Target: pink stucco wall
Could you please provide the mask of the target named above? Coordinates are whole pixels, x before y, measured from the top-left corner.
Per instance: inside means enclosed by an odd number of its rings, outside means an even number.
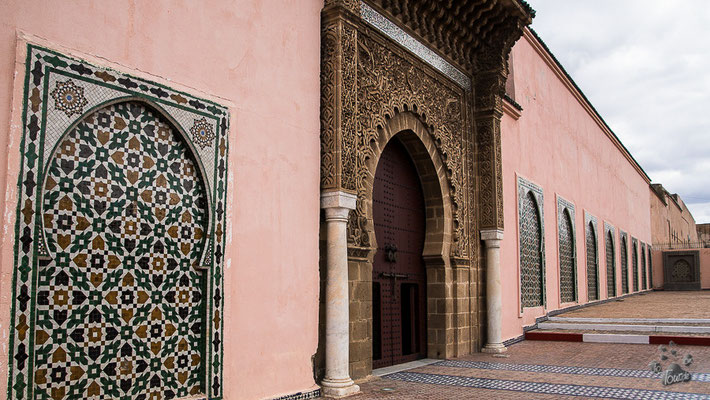
[[[258,399],[314,389],[310,356],[316,352],[318,317],[319,101],[320,0],[278,0],[131,1],[109,2],[86,1],[34,1],[12,0],[0,2],[0,184],[3,234],[0,244],[0,398],[6,397],[9,326],[17,179],[19,172],[19,122],[25,59],[15,50],[24,48],[17,35],[27,35],[40,44],[226,104],[231,111],[228,229],[225,282],[224,390],[227,399]]]
[[[662,288],[664,279],[663,272],[663,252],[660,250],[652,250],[652,266],[653,272],[652,276],[653,280],[652,285],[653,288]]]
[[[502,119],[502,148],[505,231],[501,251],[503,287],[503,339],[509,339],[521,335],[525,326],[534,324],[536,318],[554,310],[578,303],[560,303],[559,280],[557,212],[557,195],[575,204],[575,221],[577,258],[578,298],[580,304],[587,301],[585,228],[584,212],[589,212],[598,219],[600,299],[606,298],[606,270],[604,246],[604,222],[610,222],[616,229],[616,253],[617,277],[620,277],[618,245],[620,229],[642,242],[651,243],[648,182],[606,133],[601,123],[532,35],[528,31],[513,48],[513,57],[516,101],[524,108],[517,121],[507,112]],[[546,279],[546,307],[528,308],[520,313],[518,230],[517,175],[542,187],[544,194],[544,208]],[[622,293],[619,284],[616,292]]]
[[[701,289],[710,289],[710,249],[700,249],[700,255],[699,259],[700,265],[700,273]]]

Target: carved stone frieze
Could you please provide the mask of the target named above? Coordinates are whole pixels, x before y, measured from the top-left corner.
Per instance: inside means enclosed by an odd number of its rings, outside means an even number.
[[[355,179],[356,162],[354,153],[341,151],[341,149],[354,146],[356,133],[357,92],[357,55],[356,51],[357,31],[353,25],[342,19],[336,19],[325,25],[322,31],[321,86],[321,187],[325,189],[340,188],[352,191],[356,190]]]
[[[336,79],[338,44],[338,25],[334,24],[324,27],[322,32],[321,53],[321,130],[320,138],[321,146],[321,158],[320,175],[322,188],[336,188],[338,184],[336,176],[337,161],[336,130],[335,118],[337,101],[336,96]]]
[[[342,7],[347,10],[357,15],[360,11],[360,0],[324,0],[324,9],[335,7]]]

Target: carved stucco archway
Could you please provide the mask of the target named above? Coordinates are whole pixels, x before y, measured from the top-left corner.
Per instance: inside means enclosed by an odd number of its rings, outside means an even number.
[[[426,224],[424,250],[422,255],[427,273],[427,324],[428,330],[427,351],[428,357],[444,357],[447,353],[446,344],[447,332],[446,320],[453,312],[455,295],[452,291],[453,278],[450,253],[453,224],[451,189],[447,177],[447,169],[429,130],[418,115],[409,110],[395,114],[392,118],[385,117],[386,122],[379,131],[378,139],[371,144],[372,156],[367,163],[368,173],[364,181],[367,195],[360,199],[366,218],[365,231],[370,237],[371,246],[365,257],[351,256],[349,269],[358,271],[359,279],[351,282],[351,288],[355,289],[363,285],[367,285],[366,290],[351,290],[351,304],[360,304],[361,309],[368,310],[358,316],[351,315],[351,330],[360,330],[362,326],[371,327],[372,315],[372,262],[377,247],[372,209],[374,176],[382,152],[388,143],[395,137],[403,144],[413,161],[423,188],[426,213]],[[372,363],[372,331],[368,328],[366,338],[351,338],[351,347],[361,350],[351,362],[367,365]]]
[[[375,172],[382,152],[391,139],[396,136],[403,144],[412,158],[421,181],[425,198],[426,216],[427,224],[423,256],[427,259],[448,265],[451,242],[453,220],[451,195],[446,175],[446,168],[426,126],[414,112],[406,111],[396,114],[391,118],[386,118],[387,122],[380,131],[377,141],[372,143],[372,156],[367,163],[368,175],[364,181],[364,185],[369,195],[361,200],[367,220],[365,229],[370,238],[371,247],[376,249],[377,245],[374,230],[372,210],[372,192]]]
[[[350,373],[355,379],[368,375],[371,368],[371,281],[374,234],[372,227],[372,184],[379,154],[391,137],[401,132],[408,150],[416,154],[418,145],[435,169],[428,193],[425,187],[427,208],[438,200],[443,209],[440,233],[428,232],[425,247],[429,285],[441,283],[441,288],[431,287],[441,299],[441,314],[429,319],[429,331],[441,328],[441,334],[430,335],[429,356],[450,357],[477,351],[482,347],[485,314],[483,261],[479,229],[496,230],[502,234],[503,222],[500,122],[509,51],[531,19],[532,11],[515,0],[488,0],[483,3],[465,1],[457,8],[434,3],[420,10],[424,15],[412,14],[413,2],[326,0],[322,15],[321,86],[321,189],[323,193],[354,193],[357,197],[355,208],[349,215],[347,231],[350,319]],[[400,31],[430,50],[448,67],[442,68],[404,44],[377,24],[378,20],[405,28]],[[422,178],[428,173],[421,160],[417,167]],[[429,25],[429,17],[443,22]],[[457,23],[443,23],[447,18]]]

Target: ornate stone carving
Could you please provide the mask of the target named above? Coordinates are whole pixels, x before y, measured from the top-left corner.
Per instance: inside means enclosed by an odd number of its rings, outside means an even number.
[[[490,33],[490,38],[475,56],[473,64],[475,95],[475,118],[477,138],[479,143],[479,151],[478,156],[480,180],[480,193],[479,206],[482,210],[480,219],[482,228],[492,228],[503,229],[502,174],[501,146],[500,137],[500,121],[503,111],[503,98],[505,94],[505,84],[508,71],[508,56],[513,45],[522,34],[523,22],[515,16],[508,16],[498,27],[495,31]]]
[[[342,125],[342,149],[341,153],[342,161],[342,188],[349,190],[357,190],[356,176],[357,164],[355,150],[357,146],[356,119],[357,117],[357,68],[357,33],[354,27],[343,22],[341,35],[340,39],[342,52]]]
[[[503,228],[502,180],[502,168],[500,136],[500,116],[488,115],[477,118],[476,127],[478,150],[479,188],[480,192],[479,203],[481,228]]]
[[[360,0],[325,0],[324,5],[324,10],[333,7],[342,7],[351,12],[358,15],[360,11]]]
[[[324,28],[322,32],[321,57],[321,133],[320,137],[321,147],[321,167],[320,172],[322,188],[333,188],[337,187],[336,172],[337,153],[336,142],[336,124],[335,120],[336,104],[336,76],[337,60],[336,56],[338,47],[337,25],[331,25]]]
[[[373,37],[373,32],[361,33],[358,39],[358,97],[357,144],[353,147],[343,145],[342,153],[351,152],[356,153],[357,163],[356,185],[359,199],[367,197],[364,181],[374,171],[368,171],[367,162],[373,155],[372,144],[376,142],[382,128],[390,117],[400,112],[410,111],[418,115],[427,126],[446,166],[446,172],[452,195],[454,227],[454,242],[452,246],[452,256],[468,256],[468,239],[465,233],[464,212],[464,189],[465,185],[464,152],[465,147],[463,136],[465,127],[464,108],[466,103],[464,91],[444,78],[437,75],[399,49],[388,47]],[[370,246],[369,233],[366,228],[367,220],[363,207],[360,203],[352,215],[349,227],[349,241],[356,246]]]

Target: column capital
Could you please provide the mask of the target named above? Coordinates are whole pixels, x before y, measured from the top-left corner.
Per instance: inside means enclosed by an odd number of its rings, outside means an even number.
[[[485,241],[488,245],[488,242],[497,240],[499,241],[503,239],[503,235],[504,231],[500,229],[485,229],[480,231],[481,237],[481,239]]]
[[[349,210],[353,210],[356,208],[357,196],[356,194],[340,190],[333,191],[325,191],[321,193],[320,202],[321,209],[342,208]]]

